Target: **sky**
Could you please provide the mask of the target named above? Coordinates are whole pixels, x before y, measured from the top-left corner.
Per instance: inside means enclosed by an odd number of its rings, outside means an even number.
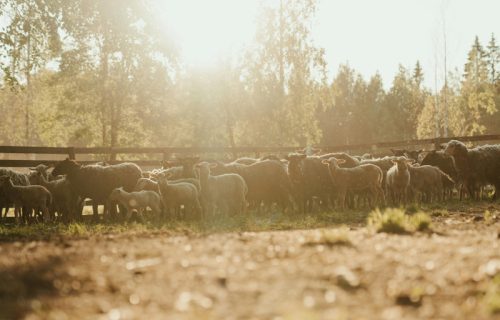
[[[312,32],[313,39],[316,45],[325,48],[330,77],[334,77],[340,63],[347,63],[367,79],[377,72],[381,74],[385,87],[389,87],[400,63],[412,69],[418,59],[424,68],[425,84],[429,87],[434,87],[436,64],[437,60],[438,82],[442,82],[444,71],[444,47],[443,34],[446,33],[447,57],[448,70],[458,67],[461,71],[475,36],[477,35],[485,46],[494,32],[500,43],[500,41],[500,0],[320,0]],[[254,39],[258,0],[157,0],[166,25],[178,43],[181,51],[181,56],[188,65],[204,67],[216,63],[218,59],[235,56]],[[277,0],[262,0],[266,2],[277,3]]]

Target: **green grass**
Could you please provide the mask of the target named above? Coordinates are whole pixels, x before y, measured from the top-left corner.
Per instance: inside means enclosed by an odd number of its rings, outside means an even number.
[[[483,300],[486,308],[489,313],[494,315],[499,314],[500,314],[500,274],[498,274],[490,281],[492,281],[489,285]]]
[[[147,233],[193,234],[208,234],[225,232],[264,231],[302,229],[325,228],[343,225],[362,226],[366,224],[367,211],[322,212],[307,214],[287,214],[276,211],[275,212],[261,213],[251,212],[245,215],[225,216],[218,215],[200,220],[171,220],[161,223],[155,223],[151,221],[135,222],[131,223],[119,222],[112,223],[102,222],[97,223],[91,222],[84,222],[65,224],[0,225],[0,241],[16,241],[47,240],[57,238],[82,238],[105,234],[136,233],[136,234]]]
[[[334,229],[329,229],[321,230],[318,238],[309,240],[304,243],[304,245],[325,245],[329,247],[340,246],[345,246],[349,247],[354,246],[352,242],[349,235],[349,229],[344,226],[343,227]]]
[[[422,212],[418,212],[413,215],[407,215],[403,209],[397,208],[389,208],[382,211],[377,209],[371,212],[368,218],[368,225],[374,228],[377,232],[381,232],[397,234],[409,234],[418,231],[430,231],[432,219],[427,213]]]
[[[409,234],[418,231],[427,231],[432,229],[430,216],[439,217],[448,215],[450,211],[463,211],[469,207],[481,205],[485,202],[462,202],[452,200],[446,203],[417,206],[413,204],[401,209],[385,209],[384,211],[376,210],[371,213],[367,210],[353,210],[322,212],[317,212],[308,214],[284,213],[277,210],[259,213],[252,211],[244,215],[224,216],[218,215],[200,220],[172,220],[162,223],[158,223],[148,220],[130,223],[120,222],[89,222],[65,224],[60,224],[6,225],[0,224],[0,241],[19,241],[46,240],[54,238],[79,238],[105,234],[133,233],[137,234],[146,233],[191,234],[198,235],[227,232],[290,230],[299,229],[328,228],[341,226],[362,227],[369,225],[379,232]],[[486,221],[494,222],[499,218],[487,210],[484,215]],[[326,238],[325,243],[330,242]]]

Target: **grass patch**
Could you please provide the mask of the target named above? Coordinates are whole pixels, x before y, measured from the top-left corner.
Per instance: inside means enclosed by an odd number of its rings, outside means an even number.
[[[226,216],[218,215],[200,220],[170,220],[161,223],[145,220],[146,221],[128,223],[124,222],[94,222],[90,219],[85,222],[78,222],[67,224],[60,224],[4,225],[0,224],[0,242],[17,241],[47,240],[65,238],[84,238],[99,235],[128,233],[127,234],[167,233],[172,234],[208,234],[228,232],[293,230],[301,229],[329,228],[341,225],[364,226],[369,211],[321,212],[306,214],[289,214],[278,211],[272,211],[263,213],[251,212],[245,215],[236,215]]]
[[[414,215],[410,217],[410,224],[414,229],[415,231],[419,231],[421,232],[430,230],[432,221],[431,217],[427,214],[423,212],[419,212]]]
[[[368,225],[374,228],[377,232],[381,232],[397,234],[407,234],[419,231],[425,231],[430,230],[432,220],[429,215],[423,212],[419,212],[411,216],[407,215],[404,210],[397,208],[387,208],[383,212],[378,209],[372,211],[368,217]]]
[[[493,278],[491,283],[488,287],[488,288],[484,297],[484,303],[487,310],[490,314],[495,315],[500,314],[500,273]]]
[[[310,246],[319,245],[325,245],[330,247],[339,246],[349,246],[347,247],[354,246],[349,236],[349,228],[345,227],[335,229],[328,229],[320,230],[319,236],[314,239],[305,242],[304,245]]]

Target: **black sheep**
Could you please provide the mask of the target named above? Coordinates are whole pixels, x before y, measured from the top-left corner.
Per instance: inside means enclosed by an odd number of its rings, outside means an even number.
[[[225,164],[218,162],[216,167],[211,169],[211,174],[218,175],[228,173],[236,173],[243,177],[248,187],[247,200],[251,206],[259,208],[262,201],[266,204],[278,203],[284,210],[292,206],[291,199],[291,184],[285,168],[281,162],[273,160],[260,161],[251,165],[235,164]]]
[[[476,147],[472,149],[468,149],[464,143],[456,140],[451,140],[447,145],[445,149],[445,153],[453,157],[455,165],[459,178],[464,184],[468,191],[471,197],[478,198],[478,189],[488,184],[495,186],[495,192],[492,199],[496,199],[498,193],[500,189],[500,145],[487,145]]]
[[[300,210],[302,212],[311,212],[313,204],[313,197],[318,197],[322,202],[323,209],[327,209],[328,205],[328,200],[332,193],[332,185],[330,175],[327,167],[322,162],[322,158],[315,156],[307,156],[304,154],[299,154],[298,153],[287,155],[286,159],[289,161],[288,170],[293,192]]]
[[[427,153],[423,158],[420,164],[423,165],[427,165],[436,166],[449,176],[455,181],[458,181],[458,174],[454,164],[454,161],[452,157],[444,153],[444,151],[438,150],[432,150]],[[454,184],[450,184],[448,179],[443,175],[443,187],[446,194],[451,197]]]
[[[82,165],[73,160],[67,159],[58,163],[51,174],[56,175],[66,175],[74,192],[83,199],[88,198],[92,199],[96,203],[106,203],[111,192],[117,188],[123,187],[125,191],[132,192],[137,182],[142,176],[142,171],[135,163],[125,163],[107,166],[89,165],[88,166]]]

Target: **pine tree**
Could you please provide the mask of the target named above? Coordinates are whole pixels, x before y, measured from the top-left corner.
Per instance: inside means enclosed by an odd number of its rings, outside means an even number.
[[[490,82],[494,84],[500,81],[500,73],[499,75],[500,67],[500,51],[498,45],[496,44],[496,40],[494,34],[492,34],[487,49],[486,58],[487,56],[487,63],[489,74],[489,78]]]
[[[463,114],[466,120],[464,124],[466,126],[465,130],[467,134],[482,134],[487,129],[483,122],[486,116],[490,116],[497,112],[495,101],[494,89],[489,81],[488,72],[488,66],[486,54],[476,35],[476,37],[471,49],[468,54],[468,59],[464,69],[461,91],[462,108]]]

